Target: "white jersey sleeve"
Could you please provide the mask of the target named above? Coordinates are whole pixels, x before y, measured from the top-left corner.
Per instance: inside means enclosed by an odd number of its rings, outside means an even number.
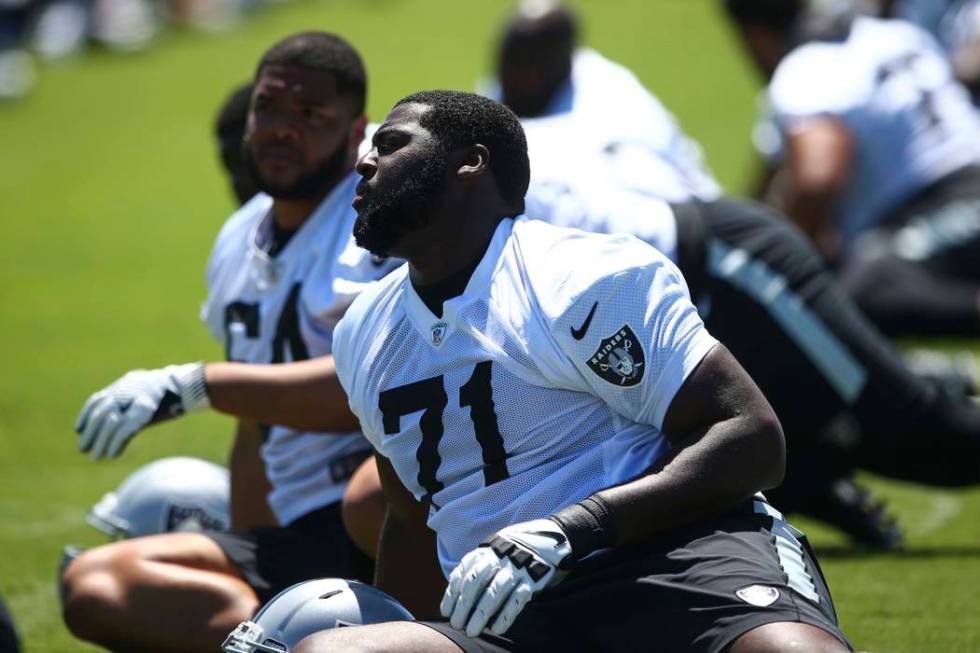
[[[717,341],[709,334],[690,299],[687,285],[677,267],[661,253],[630,236],[593,237],[568,231],[558,252],[535,252],[532,259],[548,261],[548,265],[563,268],[559,261],[564,258],[573,275],[532,274],[536,297],[550,321],[553,338],[582,383],[582,390],[594,394],[627,419],[662,429],[664,417],[678,389]],[[538,223],[529,222],[518,227],[531,233],[540,228]],[[589,259],[588,269],[574,264]],[[531,235],[534,242],[543,240]]]

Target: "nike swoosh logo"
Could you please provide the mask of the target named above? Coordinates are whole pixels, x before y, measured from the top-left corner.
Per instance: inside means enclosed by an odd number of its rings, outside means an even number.
[[[571,328],[570,329],[572,337],[577,340],[582,340],[585,336],[597,308],[598,302],[596,301],[593,305],[586,319],[579,329]]]

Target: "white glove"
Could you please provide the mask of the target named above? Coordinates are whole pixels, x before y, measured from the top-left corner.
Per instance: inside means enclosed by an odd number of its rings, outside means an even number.
[[[173,365],[154,370],[132,370],[107,387],[89,397],[77,420],[75,428],[79,435],[79,448],[82,453],[90,451],[93,461],[105,457],[116,458],[136,433],[149,425],[177,417],[187,412],[209,408],[210,404],[204,379],[204,364],[199,362],[180,365]]]
[[[505,633],[531,598],[545,588],[557,584],[567,573],[575,560],[567,537],[557,523],[549,519],[538,519],[507,527],[466,555],[450,575],[449,584],[440,605],[441,614],[450,619],[450,625],[472,637],[478,636],[496,614],[489,631],[497,636]]]

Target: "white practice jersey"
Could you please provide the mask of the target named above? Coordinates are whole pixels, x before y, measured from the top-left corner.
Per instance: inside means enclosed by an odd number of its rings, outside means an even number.
[[[677,225],[672,208],[654,188],[643,190],[621,177],[619,167],[598,144],[590,141],[590,132],[576,129],[577,119],[569,114],[554,117],[525,120],[523,124],[527,139],[531,173],[530,185],[526,197],[525,215],[559,226],[576,228],[597,233],[620,233],[633,235],[653,246],[673,260],[677,260]],[[649,179],[670,179],[670,173],[660,175],[648,169]]]
[[[557,92],[542,117],[566,117],[571,130],[567,132],[563,149],[566,155],[583,156],[600,156],[621,185],[675,202],[682,202],[695,198],[708,200],[717,198],[721,193],[720,187],[707,167],[700,147],[682,131],[676,119],[630,70],[587,48],[581,48],[574,54],[571,79]],[[499,83],[493,81],[486,85],[486,96],[500,100]],[[533,119],[522,120],[526,128]]]
[[[504,526],[548,515],[595,492],[628,481],[648,469],[670,446],[659,429],[679,386],[716,342],[703,327],[678,269],[660,253],[633,237],[597,235],[523,219],[502,221],[463,294],[445,302],[443,317],[433,315],[413,290],[406,265],[359,296],[337,328],[334,349],[338,373],[368,439],[391,462],[403,484],[417,499],[431,502],[428,524],[437,534],[440,563],[447,576],[465,554]]]
[[[904,21],[857,18],[847,39],[840,42],[813,42],[795,49],[780,63],[769,87],[769,99],[777,128],[784,135],[811,118],[830,116],[843,121],[856,143],[849,184],[838,206],[838,223],[846,242],[881,221],[891,209],[947,174],[980,160],[980,120],[965,89],[954,80],[948,61],[928,33]]]
[[[947,52],[951,53],[980,35],[980,0],[896,0],[891,13],[896,17],[914,23],[932,34]]]
[[[369,283],[393,269],[394,262],[379,261],[355,245],[351,234],[356,214],[350,205],[359,176],[352,174],[340,182],[276,257],[270,257],[262,246],[270,240],[272,198],[260,193],[229,218],[218,236],[207,269],[209,295],[202,309],[202,316],[212,335],[224,345],[228,360],[262,364],[294,361],[331,354],[334,328],[355,296]],[[332,435],[301,432],[272,425],[261,451],[272,488],[268,500],[279,522],[284,525],[315,509],[339,500],[347,480],[341,464],[347,456],[371,447],[359,433]]]

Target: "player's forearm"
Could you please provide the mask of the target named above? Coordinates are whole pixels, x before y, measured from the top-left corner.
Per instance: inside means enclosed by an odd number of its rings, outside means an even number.
[[[704,519],[719,515],[735,507],[757,492],[777,486],[783,479],[785,455],[783,437],[778,421],[770,411],[771,418],[754,415],[742,415],[715,424],[702,434],[693,434],[688,438],[689,444],[679,443],[673,456],[653,473],[628,483],[599,492],[598,497],[609,507],[615,527],[615,545],[627,545],[653,541],[661,533]]]
[[[976,98],[980,93],[980,39],[974,39],[957,49],[952,57],[955,76],[971,93]]]
[[[350,411],[347,398],[336,374],[332,357],[324,357],[301,362],[273,365],[259,365],[226,362],[208,363],[205,369],[205,378],[212,407],[221,412],[244,419],[270,424],[277,424],[307,431],[324,432],[347,432],[359,429],[358,421]]]
[[[823,254],[829,258],[835,257],[838,249],[838,234],[833,222],[832,213],[837,197],[835,193],[828,189],[802,189],[793,188],[788,194],[786,208],[787,213],[790,218],[810,239]]]
[[[277,521],[268,504],[267,497],[271,487],[265,472],[265,466],[260,453],[263,436],[257,424],[249,421],[239,420],[234,441],[229,458],[230,480],[230,512],[232,529],[245,530],[260,527],[277,526]]]

